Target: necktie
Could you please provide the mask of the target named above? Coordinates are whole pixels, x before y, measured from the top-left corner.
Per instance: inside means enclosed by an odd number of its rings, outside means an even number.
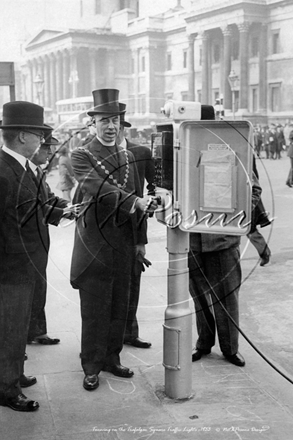
[[[29,164],[28,160],[26,160],[26,162],[25,167],[28,173],[36,185],[37,187],[38,185],[37,179],[34,173],[30,167]]]

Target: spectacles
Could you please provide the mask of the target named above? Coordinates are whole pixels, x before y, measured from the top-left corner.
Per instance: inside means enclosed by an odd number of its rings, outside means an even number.
[[[25,130],[24,132],[32,134],[36,136],[40,139],[40,143],[43,144],[45,141],[44,135],[42,134],[38,134],[34,132],[28,131],[30,130]]]

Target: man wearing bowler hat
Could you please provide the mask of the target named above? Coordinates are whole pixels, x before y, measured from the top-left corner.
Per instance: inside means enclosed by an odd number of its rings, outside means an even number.
[[[139,328],[136,315],[138,306],[140,289],[141,275],[142,271],[145,271],[144,266],[148,267],[151,263],[145,258],[145,247],[143,244],[137,251],[136,257],[133,262],[131,277],[129,307],[127,319],[126,329],[124,337],[124,344],[132,345],[138,348],[142,348],[146,349],[151,347],[151,343],[140,338],[139,335]],[[144,145],[138,145],[131,142],[125,137],[125,127],[131,127],[131,124],[125,120],[125,115],[123,112],[120,116],[120,127],[117,142],[120,146],[128,150],[133,154],[138,171],[140,181],[140,185],[143,195],[145,180],[148,182],[146,187],[148,195],[155,195],[155,187],[154,183],[155,171],[155,166],[151,156],[151,152],[150,148]],[[120,111],[126,111],[126,104],[120,102],[119,105]]]
[[[79,209],[79,205],[70,205],[69,201],[58,197],[52,192],[45,179],[46,174],[40,166],[47,163],[50,158],[52,161],[52,149],[61,143],[53,136],[49,126],[45,132],[45,142],[39,146],[32,159],[31,167],[36,177],[38,185],[38,189],[44,201],[46,201],[47,217],[46,221],[50,224],[57,226],[62,218],[74,219],[77,214]],[[42,269],[38,274],[35,285],[27,342],[28,344],[37,343],[44,345],[55,345],[61,341],[57,338],[52,338],[47,335],[47,325],[45,311],[47,288],[46,269],[48,261],[48,254],[44,252],[42,263]],[[46,232],[49,234],[48,227]]]
[[[139,179],[133,155],[116,144],[120,123],[120,115],[125,113],[119,109],[119,91],[115,89],[101,89],[93,91],[94,107],[87,115],[94,117],[97,135],[90,143],[73,151],[71,158],[74,172],[83,194],[83,209],[77,222],[71,269],[71,282],[73,287],[79,289],[81,305],[82,328],[81,361],[85,375],[82,386],[87,390],[95,390],[99,385],[99,374],[102,369],[120,377],[127,378],[133,377],[133,371],[121,365],[120,360],[128,308],[131,268],[137,245],[146,244],[145,213],[153,212],[157,205],[151,197],[140,197]]]
[[[36,383],[36,378],[24,376],[23,372],[25,351],[32,302],[36,279],[41,269],[41,262],[48,251],[49,246],[47,228],[45,223],[46,213],[43,207],[44,201],[35,181],[33,172],[30,166],[31,160],[43,141],[46,128],[43,119],[44,110],[41,106],[25,101],[17,101],[4,104],[3,109],[3,119],[0,124],[2,131],[4,145],[0,151],[0,256],[1,260],[0,283],[0,404],[18,411],[29,412],[37,410],[39,406],[38,402],[28,399],[22,392],[21,387],[27,387]]]

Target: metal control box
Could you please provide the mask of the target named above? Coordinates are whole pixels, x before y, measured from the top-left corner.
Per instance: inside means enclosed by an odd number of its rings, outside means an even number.
[[[252,163],[253,127],[249,121],[185,121],[180,124],[179,131],[178,159],[174,165],[176,178],[174,185],[175,203],[178,209],[176,221],[181,231],[205,233],[221,233],[231,235],[246,235],[250,230],[252,194]]]

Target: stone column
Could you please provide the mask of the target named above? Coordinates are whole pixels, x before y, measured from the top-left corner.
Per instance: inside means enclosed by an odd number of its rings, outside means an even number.
[[[31,60],[28,61],[29,75],[29,97],[30,95],[29,101],[33,102],[34,98],[33,93],[33,86],[34,88],[33,79],[33,61]]]
[[[232,33],[231,28],[228,26],[222,29],[223,35],[223,49],[224,57],[222,74],[223,76],[221,83],[222,83],[222,87],[224,98],[224,108],[232,110],[232,94],[231,89],[228,78],[231,70],[231,37]]]
[[[249,93],[248,86],[248,59],[249,37],[249,31],[250,23],[245,22],[239,25],[238,25],[240,36],[239,44],[240,58],[240,89],[239,106],[239,110],[248,111],[248,91]]]
[[[32,64],[32,102],[37,103],[37,93],[36,86],[34,82],[35,79],[37,75],[37,67],[38,69],[37,59],[33,59]]]
[[[58,52],[56,58],[56,97],[57,101],[63,99],[63,67],[62,65],[63,61],[63,57],[61,52]]]
[[[266,114],[267,110],[267,64],[266,60],[267,52],[267,24],[260,24],[259,47],[259,112],[265,114]]]
[[[56,58],[54,54],[50,54],[49,57],[50,80],[50,101],[52,109],[55,109],[56,107],[56,75]]]
[[[210,73],[209,64],[209,35],[207,31],[205,31],[202,35],[202,89],[201,93],[202,97],[202,104],[209,104],[209,77]]]
[[[113,49],[109,50],[108,51],[108,76],[107,81],[108,79],[109,84],[113,84],[114,87],[115,85],[115,65],[116,51]]]
[[[70,98],[74,98],[78,96],[78,84],[79,80],[77,64],[77,53],[78,49],[76,48],[72,48],[70,52],[70,75],[69,79],[70,89]]]
[[[70,97],[69,84],[70,71],[69,66],[69,55],[68,51],[64,51],[63,54],[63,99],[69,98]]]
[[[134,112],[137,113],[139,112],[139,104],[138,100],[139,92],[139,51],[140,50],[136,49],[133,51],[134,65],[134,108]]]
[[[44,62],[44,78],[43,76],[44,82],[44,106],[49,107],[51,107],[50,90],[50,75],[49,62],[49,58],[46,56],[45,55]]]
[[[189,101],[195,101],[195,82],[194,61],[194,43],[196,36],[195,34],[192,34],[188,36],[189,45],[188,54],[188,97]]]
[[[96,67],[97,59],[97,53],[96,49],[90,48],[89,51],[90,72],[90,82],[91,90],[94,90],[98,88],[97,85],[97,71]]]

